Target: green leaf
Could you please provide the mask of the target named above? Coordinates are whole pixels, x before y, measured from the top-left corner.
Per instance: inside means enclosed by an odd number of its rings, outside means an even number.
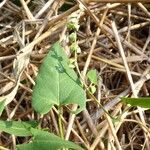
[[[36,129],[31,129],[31,131],[34,137],[32,142],[28,144],[17,145],[18,150],[57,150],[63,148],[69,148],[77,150],[84,150],[81,147],[69,141],[66,141],[55,135],[45,131],[43,131]]]
[[[126,103],[130,104],[132,106],[138,106],[146,108],[150,108],[150,97],[146,97],[136,98],[128,98],[122,97],[121,100]]]
[[[18,121],[4,121],[0,120],[0,131],[3,131],[10,134],[14,134],[16,136],[30,136],[33,134],[30,132],[30,128],[32,127],[34,128],[38,125],[37,122],[33,121],[28,121],[24,122]]]
[[[77,33],[75,32],[71,33],[69,36],[69,40],[71,43],[76,42],[77,38]]]
[[[5,107],[5,99],[1,101],[0,100],[0,117]],[[1,100],[1,97],[0,99]]]
[[[97,85],[97,71],[95,69],[93,70],[88,71],[87,76],[91,83],[94,83],[92,84]]]
[[[77,43],[75,42],[73,42],[70,47],[70,49],[73,53],[75,51],[76,53],[79,47]]]
[[[90,90],[93,95],[96,91],[96,87],[94,86],[90,86]]]
[[[80,84],[80,82],[74,70],[69,67],[69,60],[64,52],[63,48],[62,48],[58,42],[52,46],[52,47],[49,53],[44,60],[43,64],[42,64],[37,77],[36,82],[36,83],[33,89],[32,104],[33,108],[39,113],[41,114],[45,114],[49,112],[53,105],[62,106],[60,105],[72,104],[76,103],[80,106],[76,113],[82,111],[85,107],[86,98],[85,93]]]

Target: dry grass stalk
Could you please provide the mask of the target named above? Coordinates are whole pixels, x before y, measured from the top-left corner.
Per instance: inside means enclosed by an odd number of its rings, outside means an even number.
[[[0,10],[1,14],[0,19],[0,92],[1,96],[9,96],[8,104],[1,117],[5,120],[39,120],[42,128],[46,128],[50,131],[59,134],[58,124],[57,122],[58,112],[55,107],[46,115],[41,118],[35,113],[31,107],[32,88],[35,83],[35,78],[37,75],[40,64],[48,52],[51,45],[57,41],[63,41],[63,45],[66,51],[70,50],[67,38],[69,32],[66,27],[68,16],[76,11],[80,11],[79,4],[85,9],[81,16],[79,21],[80,25],[79,31],[77,31],[78,43],[81,49],[81,53],[77,55],[76,70],[79,75],[84,82],[86,89],[89,85],[89,81],[86,78],[86,73],[91,69],[96,69],[101,80],[96,87],[96,92],[91,96],[87,95],[87,109],[77,116],[68,113],[65,106],[63,107],[64,113],[62,117],[63,124],[66,137],[65,138],[80,144],[87,150],[105,149],[144,149],[149,150],[149,143],[150,139],[149,130],[149,110],[136,108],[128,109],[126,105],[120,102],[120,97],[130,96],[139,97],[150,96],[150,34],[150,23],[149,0],[105,0],[76,0],[76,3],[65,0],[57,0],[59,1],[50,0],[46,2],[42,0],[32,2],[30,1],[21,0],[19,6],[12,1],[3,0],[0,4]],[[15,149],[17,143],[28,143],[28,139],[11,136],[1,132],[0,149]],[[97,98],[113,118],[122,118],[113,124],[112,118],[104,113],[103,109],[99,108],[93,99]],[[13,68],[13,63],[16,58],[20,67]],[[65,12],[63,9],[66,4],[69,6]],[[111,26],[111,22],[115,22],[116,26]],[[70,52],[70,58],[75,56]],[[14,76],[15,68],[18,73]],[[76,104],[72,109],[77,109]]]

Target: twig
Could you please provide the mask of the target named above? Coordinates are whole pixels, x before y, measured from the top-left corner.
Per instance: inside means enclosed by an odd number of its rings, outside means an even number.
[[[28,7],[25,1],[24,0],[20,0],[20,2],[21,2],[23,7],[26,12],[26,14],[29,20],[35,20],[35,19]]]
[[[94,2],[108,3],[132,3],[143,2],[147,2],[147,0],[83,0],[87,3]]]
[[[109,126],[113,136],[116,143],[116,145],[118,150],[122,150],[122,149],[117,136],[115,130],[114,126],[110,117],[110,115],[109,117],[106,113],[105,116],[106,114],[106,118],[108,122]]]
[[[3,0],[0,4],[0,8],[4,6],[2,5],[6,5],[4,4],[8,1],[7,0]]]
[[[48,0],[46,4],[45,2],[45,4],[41,9],[35,16],[36,20],[37,18],[41,18],[40,17],[51,5],[54,1],[55,0],[49,0],[49,2]]]
[[[115,38],[117,42],[118,48],[120,52],[121,56],[123,60],[124,65],[127,72],[127,74],[131,87],[132,91],[134,95],[135,96],[136,96],[135,91],[135,89],[132,77],[128,66],[124,52],[120,39],[116,26],[114,20],[112,23],[112,30],[113,28]]]
[[[101,31],[101,30],[99,27],[96,32],[95,36],[93,40],[92,45],[90,49],[90,51],[87,58],[83,71],[82,75],[84,80],[85,80],[86,73],[88,69],[92,56],[97,40],[97,36],[98,37]],[[108,11],[108,10],[107,8],[104,12],[104,13],[100,22],[99,24],[101,27],[103,23],[105,18]]]

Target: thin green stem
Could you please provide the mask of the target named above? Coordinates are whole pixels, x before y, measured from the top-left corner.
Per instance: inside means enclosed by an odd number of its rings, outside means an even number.
[[[75,64],[77,71],[78,72],[83,85],[85,88],[90,97],[96,102],[101,109],[103,109],[104,112],[109,116],[110,116],[111,119],[116,119],[108,113],[108,112],[97,99],[90,91],[83,78],[80,72],[77,62],[77,54],[75,51]]]

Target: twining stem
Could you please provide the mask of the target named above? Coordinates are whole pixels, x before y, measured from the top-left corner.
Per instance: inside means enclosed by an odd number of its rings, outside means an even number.
[[[88,87],[85,82],[85,81],[82,76],[79,69],[77,62],[77,53],[75,53],[75,61],[76,59],[75,64],[76,68],[82,82],[82,83],[90,97],[93,98],[93,99],[98,105],[102,110],[103,108],[103,110],[106,114],[110,116],[110,118],[115,119],[114,117],[109,114],[107,110],[105,110],[105,109],[102,105],[97,99],[90,91]]]
[[[59,111],[58,118],[58,122],[60,135],[61,138],[64,139],[64,134],[63,129],[62,118],[61,120],[62,116],[62,108],[60,106],[58,110]]]

